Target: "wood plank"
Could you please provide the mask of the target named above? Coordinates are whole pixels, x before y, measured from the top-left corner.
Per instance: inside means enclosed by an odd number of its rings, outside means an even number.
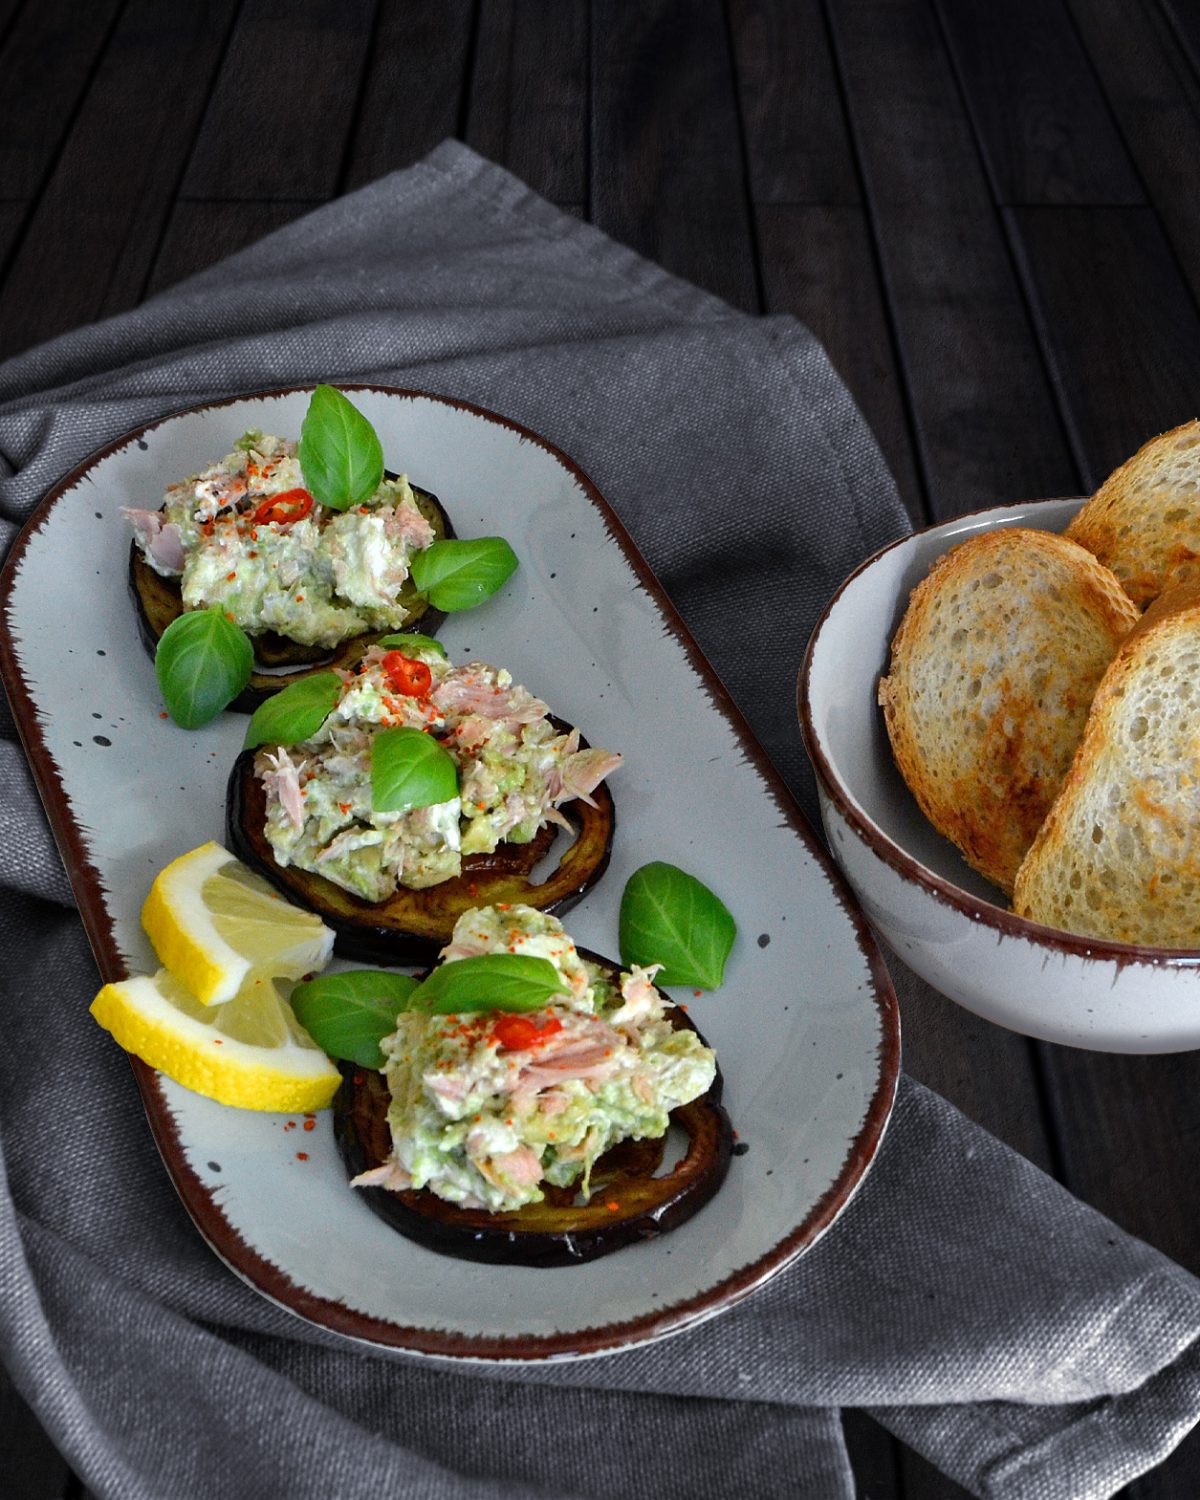
[[[1150,436],[1191,418],[1200,410],[1200,315],[1154,213],[1149,208],[1019,208],[1006,211],[1018,259],[1035,309],[1085,488],[1090,492]]]
[[[80,100],[90,83],[121,0],[97,0],[83,7],[74,0],[41,0],[39,4],[26,6],[15,21],[0,51],[0,75],[6,82],[0,97],[0,183],[5,197],[32,199],[40,192]]]
[[[820,0],[798,0],[784,5],[775,0],[730,0],[730,22],[753,200],[758,204],[808,204],[824,206],[859,204],[862,197]]]
[[[905,1067],[909,1074],[941,1095],[969,1118],[1048,1173],[1055,1174],[1057,1158],[1041,1096],[1033,1045],[1028,1039],[981,1019],[925,984],[885,945],[883,949],[901,1008]]]
[[[583,207],[588,202],[588,119],[589,97],[588,48],[589,0],[491,0],[480,12],[467,110],[465,139],[472,148],[507,167],[550,201],[567,208]]]
[[[1200,88],[1154,0],[1066,0],[1141,179],[1194,295],[1200,298],[1200,196],[1196,191],[1196,163],[1200,158]]]
[[[896,360],[823,16],[818,0],[782,5],[772,0],[734,0],[730,8],[731,33],[763,287],[764,311],[790,313],[804,321],[821,341],[874,432],[915,524],[926,521]]]
[[[1157,1247],[1196,1274],[1200,1274],[1200,1243],[1197,1236],[1195,1184],[1200,1174],[1200,1052],[1139,1058],[1046,1047],[1046,1059],[1053,1086],[1052,1109],[1070,1127],[1062,1132],[1062,1150],[1069,1186],[1122,1227]]]
[[[922,1456],[906,1446],[900,1446],[900,1492],[906,1500],[972,1500],[970,1492],[943,1474]]]
[[[727,32],[719,0],[651,0],[633,7],[618,0],[593,0],[591,36],[592,75],[591,218],[600,228],[679,275],[747,310],[760,311],[752,233],[739,140],[738,117]]]
[[[996,201],[1005,204],[1136,204],[1144,201],[1143,190],[1082,44],[1062,0],[1008,0],[1002,8],[990,0],[935,0],[970,115],[982,148]]]
[[[7,1500],[47,1500],[62,1493],[71,1471],[42,1429],[32,1411],[13,1385],[4,1369],[0,1366],[0,1472],[4,1477],[3,1492]]]
[[[14,26],[24,11],[32,7],[33,0],[0,0],[0,47],[6,44],[11,30]]]
[[[4,264],[15,249],[30,213],[30,205],[23,202],[0,202],[0,267]]]
[[[874,433],[915,526],[928,521],[913,457],[912,437],[865,214],[859,206],[822,206],[757,203],[755,209],[766,311],[793,314],[802,320],[821,342]]]
[[[1071,492],[1077,483],[1058,413],[1017,279],[996,224],[996,212],[939,28],[926,0],[842,0],[828,12],[902,365],[914,418],[920,468],[934,515],[945,516],[1026,497]]]
[[[132,0],[122,16],[0,292],[0,355],[9,353],[137,301],[150,268],[211,80],[217,69],[236,0],[198,0],[186,7],[162,6],[155,0]]]
[[[247,0],[241,10],[180,191],[184,198],[264,200],[328,198],[337,190],[371,42],[375,0]]]
[[[1178,46],[1189,66],[1191,75],[1196,84],[1200,89],[1200,17],[1193,6],[1186,3],[1180,5],[1177,0],[1158,0],[1158,7],[1168,28],[1171,41]]]
[[[457,134],[466,83],[466,69],[474,8],[472,0],[382,0],[367,63],[366,80],[341,183],[344,189],[356,188],[392,170],[409,165],[446,138]]]
[[[179,200],[174,207],[147,286],[147,294],[155,293],[239,250],[317,207],[320,203],[284,200],[222,202]]]
[[[898,1465],[899,1443],[867,1413],[853,1409],[843,1409],[842,1414],[843,1434],[854,1477],[856,1495],[873,1500],[888,1500],[903,1493],[899,1488]]]

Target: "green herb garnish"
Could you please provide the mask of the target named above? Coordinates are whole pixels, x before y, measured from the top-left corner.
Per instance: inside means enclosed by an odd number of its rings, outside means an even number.
[[[400,632],[386,636],[375,642],[380,648],[397,649],[403,652],[419,649],[433,650],[443,658],[448,657],[445,648],[434,638],[424,634]]]
[[[543,1008],[550,999],[566,992],[567,986],[555,966],[548,959],[509,953],[493,953],[442,963],[416,989],[410,998],[409,1009],[440,1015],[485,1011],[527,1012]]]
[[[387,728],[373,737],[371,748],[372,807],[375,812],[399,812],[446,802],[457,796],[459,790],[457,765],[450,754],[429,734],[414,728]]]
[[[474,608],[501,588],[518,566],[518,559],[508,542],[498,536],[465,540],[437,540],[427,548],[414,554],[410,560],[410,572],[415,588],[435,608],[449,613]]]
[[[185,612],[176,618],[162,634],[155,652],[155,674],[172,720],[185,729],[197,729],[210,721],[246,687],[253,669],[253,648],[247,635],[229,619],[220,604],[205,609]]]
[[[288,746],[307,740],[319,730],[337,702],[343,686],[341,678],[334,671],[324,671],[300,678],[258,706],[250,720],[243,748],[250,748],[266,743]]]
[[[715,989],[723,982],[725,964],[737,933],[734,919],[718,897],[701,882],[672,864],[652,861],[639,869],[629,878],[622,896],[619,918],[619,948],[623,964],[663,964],[656,982],[666,985],[687,985]]]
[[[298,455],[306,486],[316,500],[329,508],[341,511],[368,501],[378,488],[383,477],[384,465],[381,443],[370,423],[339,390],[325,384],[316,386],[301,428]]]
[[[385,1060],[378,1043],[395,1029],[396,1015],[408,1008],[410,997],[418,985],[415,977],[380,971],[359,970],[322,976],[294,987],[290,997],[291,1007],[298,1021],[327,1055],[374,1069],[383,1068]]]

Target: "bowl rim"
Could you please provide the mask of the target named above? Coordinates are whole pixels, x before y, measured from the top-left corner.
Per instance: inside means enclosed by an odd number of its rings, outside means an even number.
[[[1173,971],[1200,967],[1200,949],[1167,949],[1080,936],[1026,919],[984,897],[976,897],[926,866],[911,855],[864,812],[840,778],[816,731],[811,708],[811,681],[814,657],[833,613],[846,590],[890,552],[938,532],[951,531],[977,518],[1078,498],[1081,504],[1087,497],[1050,497],[1002,506],[990,506],[914,530],[877,549],[844,579],[826,603],[810,636],[797,680],[797,709],[804,746],[823,790],[850,828],[877,858],[939,903],[953,909],[977,925],[985,925],[1005,937],[1021,938],[1066,957],[1112,961],[1119,970],[1134,964]]]

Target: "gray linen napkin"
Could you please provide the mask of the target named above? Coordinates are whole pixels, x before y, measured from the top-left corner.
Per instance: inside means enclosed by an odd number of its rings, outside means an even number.
[[[97,975],[8,721],[0,722],[0,958],[7,991],[0,1068],[0,1345],[14,1381],[97,1497],[231,1497],[599,1497],[852,1496],[837,1408],[860,1404],[976,1494],[998,1497],[1104,1497],[1164,1457],[1200,1414],[1200,1285],[1158,1253],[1123,1234],[926,1090],[906,1080],[878,1163],[841,1221],[796,1265],[728,1314],[653,1347],[564,1366],[472,1370],[360,1353],[261,1300],[217,1263],[188,1222],[156,1157],[124,1059],[86,1014]],[[0,537],[5,545],[48,485],[91,450],[142,421],[213,395],[320,379],[365,379],[423,388],[488,404],[539,430],[578,460],[612,501],[785,776],[812,810],[792,709],[794,671],[821,604],[847,571],[906,524],[869,432],[812,337],[791,319],[748,319],[556,211],[502,171],[449,142],[423,162],[319,211],[130,313],[63,337],[0,368]]]

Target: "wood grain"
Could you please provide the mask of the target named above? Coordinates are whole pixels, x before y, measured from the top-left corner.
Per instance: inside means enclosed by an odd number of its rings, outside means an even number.
[[[124,10],[0,289],[0,354],[8,354],[71,327],[136,304],[142,294],[203,107],[206,90],[216,72],[236,0],[198,0],[186,7],[162,6],[155,0],[133,0]]]
[[[366,62],[366,74],[340,186],[350,190],[418,160],[442,140],[457,134],[463,109],[474,9],[473,0],[381,0]]]
[[[1014,249],[1029,294],[1084,488],[1088,493],[1150,437],[1195,416],[1200,409],[1200,315],[1156,216],[1147,208],[1017,208],[1005,211]]]
[[[601,229],[684,278],[751,312],[760,308],[752,230],[742,156],[733,71],[722,7],[714,0],[650,0],[632,7],[615,0],[593,0],[591,40],[592,67],[591,196],[592,219]]]
[[[995,201],[1001,204],[1129,205],[1144,202],[1142,187],[1091,64],[1062,0],[1007,0],[1002,7],[989,0],[936,0],[937,10],[984,159]]]
[[[589,4],[584,0],[500,0],[483,8],[475,44],[464,139],[477,151],[513,171],[535,191],[562,207],[583,212],[588,205],[589,57]]]
[[[919,466],[933,513],[940,518],[1025,497],[1070,492],[1077,482],[1038,344],[1009,254],[997,229],[996,209],[936,18],[925,0],[847,0],[828,7],[837,65],[841,73],[913,418]]]
[[[245,199],[321,199],[336,191],[370,46],[376,0],[245,0],[205,111],[204,121],[179,192],[183,198]]]

